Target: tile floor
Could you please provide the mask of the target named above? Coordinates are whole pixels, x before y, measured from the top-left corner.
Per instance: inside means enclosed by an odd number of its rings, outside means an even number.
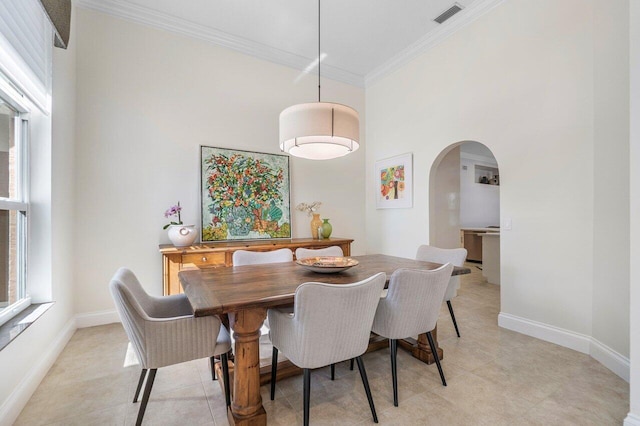
[[[428,366],[416,360],[401,349],[398,354],[400,407],[393,407],[388,351],[384,350],[365,355],[364,359],[381,425],[620,425],[628,411],[629,385],[589,356],[497,327],[499,287],[484,282],[478,269],[470,263],[473,273],[464,277],[458,297],[452,301],[463,337],[456,338],[445,304],[441,313],[438,334],[444,353],[443,367],[448,383],[447,388],[441,385],[435,365]],[[124,367],[128,339],[119,323],[78,330],[18,418],[16,425],[134,425],[139,404],[131,403],[140,370],[138,366]],[[211,380],[208,363],[205,359],[159,370],[144,421],[145,425],[227,425],[224,398],[217,383]],[[373,424],[357,369],[350,371],[346,362],[336,367],[336,381],[330,381],[328,367],[312,372],[311,423],[319,425]],[[302,423],[302,376],[278,382],[276,401],[270,401],[268,386],[262,388],[263,403],[268,414],[269,424],[293,425]]]

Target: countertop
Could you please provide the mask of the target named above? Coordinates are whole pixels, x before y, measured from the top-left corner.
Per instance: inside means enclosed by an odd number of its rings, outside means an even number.
[[[500,228],[483,228],[477,227],[479,228],[460,228],[461,231],[471,231],[490,232],[494,232],[498,233],[500,232]]]

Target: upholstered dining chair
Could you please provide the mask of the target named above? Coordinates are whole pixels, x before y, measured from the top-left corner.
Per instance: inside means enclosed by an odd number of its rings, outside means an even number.
[[[293,252],[287,248],[286,248],[276,250],[263,252],[240,250],[235,251],[233,254],[232,261],[234,266],[256,265],[263,264],[289,262],[293,261]],[[268,319],[264,321],[264,325],[261,329],[261,335],[267,335],[269,330],[269,324]]]
[[[372,331],[377,334],[390,340],[390,345],[394,406],[398,406],[397,365],[397,340],[421,334],[426,333],[443,385],[447,385],[431,332],[435,328],[444,294],[447,288],[453,267],[450,263],[433,270],[422,270],[398,269],[391,276],[386,297],[380,299],[373,323]]]
[[[324,248],[318,249],[297,248],[295,254],[296,259],[302,259],[306,258],[322,256],[341,257],[344,255],[341,247],[337,246],[332,246]]]
[[[417,249],[416,260],[426,261],[443,264],[450,263],[461,268],[466,260],[467,252],[466,248],[445,249],[427,245],[422,245]],[[449,281],[449,285],[446,292],[443,300],[446,301],[448,308],[457,336],[460,337],[460,335],[451,300],[455,297],[460,286],[460,276],[452,276]]]
[[[297,289],[294,296],[294,313],[271,308],[267,313],[271,325],[270,336],[273,346],[271,385],[271,400],[275,398],[275,392],[278,352],[282,351],[293,364],[303,369],[304,426],[309,425],[310,385],[310,370],[326,366],[350,359],[356,359],[367,397],[374,422],[378,422],[373,399],[370,390],[362,357],[368,346],[371,326],[386,279],[385,273],[379,273],[369,278],[352,284],[340,285],[312,282],[301,284]]]
[[[136,403],[146,377],[146,383],[141,404],[138,413],[136,425],[141,425],[158,368],[193,360],[208,357],[213,361],[213,356],[220,356],[222,365],[226,405],[230,405],[229,377],[227,353],[230,349],[230,335],[217,316],[194,317],[190,304],[184,294],[161,297],[155,297],[147,294],[132,271],[121,267],[112,278],[109,287],[122,323],[135,352],[142,369],[134,397],[133,402]]]
[[[291,250],[287,248],[277,250],[262,252],[242,250],[236,250],[233,254],[232,261],[234,266],[252,265],[273,263],[290,262],[293,260],[293,254]]]

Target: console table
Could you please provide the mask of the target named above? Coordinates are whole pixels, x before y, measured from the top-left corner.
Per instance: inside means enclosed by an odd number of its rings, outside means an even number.
[[[263,251],[270,251],[283,248],[289,248],[295,253],[296,248],[304,248],[317,249],[332,246],[337,246],[341,247],[345,256],[351,256],[350,247],[354,239],[336,238],[323,239],[297,238],[296,239],[241,241],[202,244],[185,247],[176,247],[172,245],[160,245],[159,250],[162,255],[163,271],[163,291],[164,295],[183,293],[178,277],[178,272],[187,269],[205,267],[233,266],[232,260],[233,254],[236,250]]]

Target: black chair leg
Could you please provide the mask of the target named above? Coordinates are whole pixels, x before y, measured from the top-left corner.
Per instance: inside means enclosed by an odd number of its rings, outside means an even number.
[[[138,397],[140,392],[142,388],[143,383],[148,371],[148,369],[142,369],[141,372],[139,380],[135,393],[133,401],[134,404],[138,401]]]
[[[393,390],[394,406],[398,407],[398,395],[397,372],[397,339],[390,339],[390,348],[391,360],[392,378]]]
[[[433,338],[431,331],[430,331],[426,333],[432,354],[433,354],[441,379],[443,386],[447,386],[445,378],[440,362],[439,358]]]
[[[270,400],[274,400],[275,396],[276,378],[277,369],[278,355],[278,350],[274,345],[272,353],[271,377],[271,387]]]
[[[149,398],[154,381],[157,369],[150,369],[148,373],[147,381],[143,395],[143,398],[139,410],[136,422],[136,426],[141,426],[144,415]]]
[[[215,360],[213,356],[211,357],[210,358],[210,366],[211,370],[212,378],[213,381],[217,380],[216,374],[215,371]]]
[[[221,354],[221,359],[223,375],[223,381],[224,385],[225,395],[226,406],[229,407],[231,402],[230,393],[229,372],[228,361],[228,357],[227,353]]]
[[[354,369],[354,361],[353,357],[350,361],[350,370],[353,371]]]
[[[335,364],[331,364],[330,368],[331,378],[332,381],[335,380]]]
[[[460,336],[459,330],[457,324],[452,306],[451,301],[446,301],[447,304],[456,332],[458,339]]]
[[[303,383],[304,403],[303,414],[304,418],[303,419],[303,425],[308,426],[309,424],[310,397],[310,369],[303,369],[303,376],[304,374]]]
[[[366,373],[363,361],[360,355],[356,359],[359,370],[365,390],[372,414],[374,422],[378,424],[378,419],[376,413],[373,399],[371,393]]]

